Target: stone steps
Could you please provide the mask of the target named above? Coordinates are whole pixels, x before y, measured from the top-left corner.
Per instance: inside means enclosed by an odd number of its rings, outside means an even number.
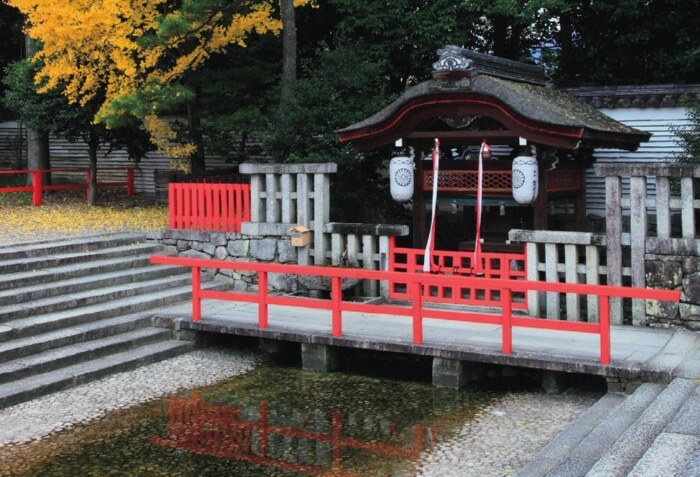
[[[149,262],[149,253],[130,256],[122,256],[89,262],[55,266],[37,270],[23,271],[3,274],[0,284],[0,290],[4,291],[13,289],[46,284],[95,274],[113,272],[148,266]]]
[[[190,274],[182,274],[169,277],[151,279],[92,289],[41,299],[36,299],[28,303],[0,307],[0,325],[10,326],[19,319],[29,317],[33,318],[39,315],[45,316],[68,310],[73,310],[80,307],[87,307],[120,300],[149,293],[155,293],[166,290],[190,286]]]
[[[34,242],[28,244],[7,246],[0,249],[0,261],[4,262],[16,260],[79,252],[86,252],[100,250],[113,247],[129,245],[141,243],[145,240],[145,236],[141,234],[100,234],[84,236],[72,239],[64,239]]]
[[[125,245],[92,251],[78,251],[63,253],[55,255],[39,256],[28,258],[16,258],[5,261],[0,261],[0,274],[14,273],[19,272],[30,272],[47,268],[71,264],[90,262],[95,260],[121,257],[140,254],[151,254],[160,252],[160,247],[154,244],[134,243],[135,244]]]
[[[46,283],[0,291],[0,301],[3,305],[0,309],[10,305],[17,305],[29,302],[34,302],[48,298],[73,294],[93,290],[99,287],[105,287],[125,284],[147,280],[169,277],[179,274],[189,273],[189,270],[180,269],[172,267],[146,265],[141,267],[129,269],[129,273],[125,274],[123,270],[111,271],[61,280],[56,280]]]
[[[79,362],[99,358],[114,352],[158,341],[170,340],[172,335],[170,330],[159,328],[148,327],[133,330],[106,337],[64,346],[33,354],[0,365],[0,384],[25,378],[32,375],[42,373]]]
[[[149,344],[99,358],[0,385],[0,409],[9,406],[53,392],[103,377],[112,374],[128,370],[175,356],[184,353],[193,349],[193,343],[182,341],[168,340]]]
[[[654,476],[664,475],[679,476],[699,475],[696,470],[700,468],[700,385],[692,380],[677,378],[667,386],[656,384],[644,384],[628,397],[608,393],[574,423],[548,445],[527,465],[518,471],[517,476],[577,477]]]
[[[151,266],[148,259],[150,254],[162,252],[160,245],[144,243],[143,234],[101,234],[76,238],[32,243],[25,246],[0,247],[0,408],[93,379],[192,350],[192,343],[173,340],[171,331],[153,326],[152,317],[156,308],[191,300],[191,270],[173,267]],[[203,288],[222,289],[222,284],[204,280]]]

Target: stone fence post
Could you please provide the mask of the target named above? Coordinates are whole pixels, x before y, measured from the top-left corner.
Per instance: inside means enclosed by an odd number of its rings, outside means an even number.
[[[303,225],[313,232],[313,244],[308,247],[301,247],[298,252],[298,263],[304,265],[314,264],[324,265],[328,244],[323,232],[323,226],[329,221],[330,209],[330,180],[329,175],[337,172],[337,163],[288,164],[266,163],[254,163],[246,162],[239,166],[240,174],[251,175],[251,222],[242,224],[242,233],[247,235],[262,236],[285,236],[294,225]]]

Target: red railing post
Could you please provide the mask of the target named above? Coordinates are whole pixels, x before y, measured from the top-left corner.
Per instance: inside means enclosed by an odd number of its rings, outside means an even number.
[[[611,357],[610,323],[610,314],[609,297],[601,295],[599,297],[599,316],[600,338],[600,363],[606,365],[610,363]]]
[[[510,288],[502,288],[500,295],[502,306],[502,352],[505,354],[512,354],[512,326],[511,322],[512,316],[512,294]]]
[[[342,334],[342,312],[341,308],[342,304],[342,285],[341,287],[342,280],[340,276],[333,276],[331,279],[331,289],[332,311],[332,337],[340,337]]]
[[[129,197],[133,196],[133,195],[135,191],[134,183],[135,173],[135,168],[131,167],[127,167],[127,196]]]
[[[43,202],[43,176],[41,171],[37,170],[32,170],[32,200],[33,206],[41,206]]]
[[[267,403],[264,401],[260,401],[259,406],[259,412],[258,427],[259,431],[258,440],[258,455],[266,458],[268,441],[267,416]]]
[[[332,469],[336,470],[340,469],[342,461],[343,450],[342,443],[342,414],[339,412],[334,412],[332,416],[331,447],[332,451]]]
[[[259,278],[258,283],[259,305],[259,328],[264,329],[268,327],[268,306],[267,302],[268,292],[268,276],[266,271],[259,271],[258,274]]]
[[[413,317],[413,344],[423,344],[422,312],[422,296],[421,283],[417,281],[410,282]]]
[[[200,267],[192,266],[192,311],[193,321],[197,322],[201,320],[201,280]]]

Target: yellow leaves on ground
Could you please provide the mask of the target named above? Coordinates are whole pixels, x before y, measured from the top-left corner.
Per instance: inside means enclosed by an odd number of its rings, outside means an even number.
[[[34,207],[30,205],[14,205],[0,202],[0,243],[7,236],[15,234],[43,236],[47,233],[66,234],[74,234],[108,232],[128,229],[132,230],[155,231],[168,227],[168,213],[167,206],[128,199],[117,199],[111,198],[103,199],[104,205],[89,207],[85,202],[84,194],[56,200],[48,200],[46,204],[40,207]]]

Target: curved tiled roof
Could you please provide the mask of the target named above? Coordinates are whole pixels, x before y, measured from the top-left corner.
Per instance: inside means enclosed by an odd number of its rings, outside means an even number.
[[[406,127],[406,122],[410,120],[411,112],[423,106],[427,108],[442,101],[444,105],[452,101],[456,105],[461,104],[462,110],[480,102],[489,105],[512,117],[526,137],[529,130],[539,131],[538,142],[543,142],[542,135],[549,133],[554,137],[565,132],[572,142],[574,138],[591,147],[602,146],[636,149],[640,142],[647,141],[649,134],[622,124],[563,91],[535,84],[511,80],[484,74],[475,74],[471,76],[434,78],[419,84],[407,91],[387,107],[362,121],[337,131],[341,141],[362,142],[373,136],[375,142],[384,134],[387,143],[393,142],[391,132]]]

